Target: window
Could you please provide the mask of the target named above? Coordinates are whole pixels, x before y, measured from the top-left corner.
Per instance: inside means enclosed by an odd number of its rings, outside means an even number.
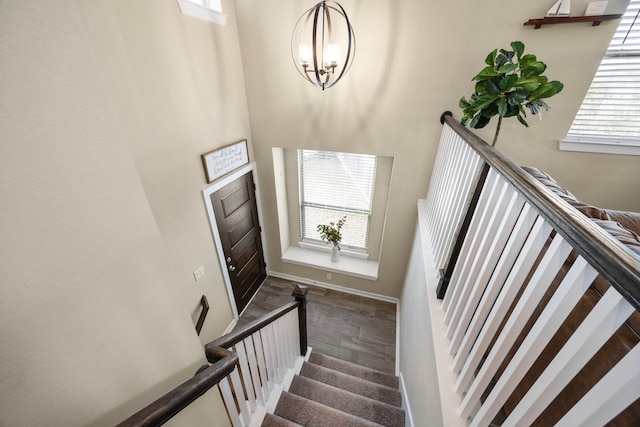
[[[590,145],[594,146],[581,151],[601,151],[595,149],[595,145],[605,146],[602,151],[610,152],[619,152],[623,154],[640,154],[640,17],[640,0],[631,0],[579,110],[566,138],[562,143]],[[639,150],[637,153],[620,151],[620,147],[627,147],[631,151]],[[561,148],[566,149],[570,148],[561,144]],[[613,147],[606,151],[606,146]]]
[[[308,150],[298,150],[301,232],[303,241],[320,241],[320,236],[317,230],[317,224],[327,224],[332,221],[336,222],[343,216],[347,215],[347,221],[343,229],[343,239],[340,245],[346,248],[367,251],[368,245],[377,160],[375,155],[368,155]]]
[[[226,20],[227,16],[222,11],[221,0],[177,0],[183,14],[199,19],[221,25],[226,25]]]

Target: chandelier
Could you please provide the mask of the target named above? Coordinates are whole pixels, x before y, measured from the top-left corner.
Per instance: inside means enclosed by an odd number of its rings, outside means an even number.
[[[321,1],[304,13],[297,22],[292,36],[291,47],[291,53],[298,72],[310,82],[323,90],[336,84],[346,73],[352,64],[355,53],[355,36],[349,20],[342,6],[334,1]]]

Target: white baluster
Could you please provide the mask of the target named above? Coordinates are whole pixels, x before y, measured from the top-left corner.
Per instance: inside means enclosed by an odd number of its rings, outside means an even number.
[[[255,411],[257,406],[256,405],[256,400],[255,391],[252,384],[251,373],[248,363],[245,347],[243,342],[239,342],[234,348],[238,356],[240,368],[241,375],[243,382],[244,389],[246,393],[246,398],[248,399],[251,411]]]
[[[636,310],[611,286],[607,291],[529,390],[503,424],[504,427],[523,425],[530,425],[544,410],[571,380],[630,316]]]
[[[464,336],[468,329],[472,317],[496,267],[524,205],[524,199],[520,197],[513,187],[509,185],[504,198],[506,206],[503,213],[502,203],[495,210],[495,215],[492,220],[492,224],[487,230],[481,246],[481,252],[477,268],[472,273],[470,290],[467,299],[459,306],[463,307],[454,333],[451,339],[449,350],[450,354],[455,355]]]
[[[265,402],[264,396],[262,391],[262,387],[258,370],[256,358],[256,353],[253,342],[252,335],[243,340],[247,352],[247,356],[251,373],[250,372],[251,381],[253,385],[253,389],[255,390],[257,403],[260,405],[264,405],[266,401]]]
[[[461,253],[459,260],[464,260],[460,272],[455,281],[457,294],[445,316],[445,321],[448,325],[447,336],[450,339],[457,324],[462,307],[470,291],[470,281],[477,274],[478,260],[484,256],[483,249],[483,245],[486,244],[486,232],[491,227],[494,222],[496,205],[504,213],[504,208],[501,202],[504,198],[508,185],[501,177],[497,176],[488,189],[490,195],[485,203],[479,203],[474,214],[474,220],[477,216],[478,220],[474,227],[469,229],[466,239],[471,238],[471,244],[467,253]],[[455,276],[455,271],[451,283]]]
[[[233,427],[243,427],[243,424],[240,419],[233,395],[231,391],[227,377],[224,377],[218,385],[226,408]]]
[[[529,204],[525,204],[511,234],[493,274],[474,313],[468,328],[465,332],[455,357],[453,368],[454,372],[459,373],[466,358],[481,329],[488,316],[498,294],[515,264],[518,255],[531,231],[537,216],[536,212]]]
[[[484,426],[491,422],[499,410],[558,329],[598,274],[583,258],[578,257],[520,346],[491,392],[472,421],[471,426]]]
[[[238,371],[237,366],[227,378],[230,378],[233,388],[235,392],[236,402],[240,409],[240,414],[243,418],[245,427],[249,425],[251,420],[251,412],[247,404],[247,401],[244,395],[244,390]],[[235,403],[234,406],[235,409]]]
[[[264,397],[266,403],[270,398],[270,393],[274,384],[270,380],[269,375],[267,371],[266,354],[266,349],[265,345],[262,340],[261,335],[261,330],[253,334],[254,343],[260,376],[263,389]]]
[[[469,415],[501,364],[506,357],[513,344],[523,329],[557,273],[563,265],[572,248],[560,235],[556,235],[528,284],[492,348],[461,404],[460,409],[462,417],[466,419]]]
[[[618,363],[557,423],[555,427],[572,427],[576,426],[587,427],[599,427],[606,424],[640,397],[640,344],[636,344],[634,348]]]
[[[471,265],[472,255],[479,242],[475,236],[480,231],[480,221],[483,215],[477,211],[488,204],[497,184],[498,174],[493,169],[489,171],[478,202],[476,211],[473,216],[469,226],[469,230],[463,242],[457,264],[452,275],[443,303],[442,308],[445,313],[445,323],[448,324],[455,304],[462,290],[461,280],[466,276]]]
[[[469,383],[494,337],[498,331],[500,325],[516,297],[526,278],[548,238],[552,228],[542,217],[537,217],[536,221],[529,236],[509,274],[505,283],[494,302],[490,298],[486,304],[492,307],[478,337],[472,345],[472,349],[462,368],[456,384],[456,392],[461,393],[468,387]],[[454,369],[462,363],[460,353],[454,361]],[[566,253],[570,252],[567,244]]]

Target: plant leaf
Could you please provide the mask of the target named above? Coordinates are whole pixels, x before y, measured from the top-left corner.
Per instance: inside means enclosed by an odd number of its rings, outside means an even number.
[[[498,95],[494,95],[486,94],[479,97],[478,96],[478,101],[476,105],[479,110],[485,109],[486,108],[493,103],[498,99]]]
[[[538,62],[537,59],[536,55],[531,54],[527,54],[520,58],[519,62],[521,67],[525,67],[529,65],[534,62]]]
[[[527,123],[521,115],[518,115],[517,118],[520,123],[527,127],[529,127],[528,123]]]
[[[542,82],[540,80],[537,76],[531,76],[529,77],[521,77],[516,81],[514,86],[520,87],[529,92],[532,92],[538,89]]]
[[[486,89],[486,93],[492,95],[497,95],[501,93],[501,92],[497,85],[491,80],[486,80],[478,83],[477,85],[482,87]]]
[[[500,98],[498,105],[498,114],[503,117],[505,117],[506,116],[508,112],[508,108],[506,99],[503,97],[504,98]]]
[[[469,108],[470,104],[465,98],[466,97],[462,97],[459,101],[459,107],[463,109]]]
[[[517,74],[510,74],[501,78],[501,79],[498,85],[499,89],[503,92],[505,92],[511,89],[515,84],[518,79],[518,78]]]
[[[558,81],[554,81],[540,85],[540,87],[533,93],[534,99],[538,99],[549,98],[561,91],[564,85]]]
[[[485,60],[485,63],[490,66],[493,67],[495,63],[495,59],[497,54],[497,49],[494,49],[493,51],[489,53]]]
[[[521,104],[529,98],[529,93],[526,89],[519,88],[514,91],[510,92],[506,94],[507,101],[509,105],[517,106],[517,105]]]
[[[546,65],[542,62],[538,61],[534,61],[524,66],[521,65],[520,69],[522,76],[537,76],[543,73],[546,69]]]
[[[509,63],[502,66],[498,69],[498,73],[503,74],[507,74],[512,72],[518,68],[518,64],[513,63]]]
[[[511,46],[515,53],[518,60],[519,63],[524,51],[525,46],[524,45],[521,41],[515,41],[511,43]]]
[[[494,68],[493,66],[488,66],[481,70],[477,75],[472,78],[472,81],[480,80],[480,81],[489,79],[492,77],[498,76],[499,74]]]
[[[484,116],[480,113],[473,118],[473,119],[470,124],[471,127],[477,129],[485,127],[489,122],[491,118]]]

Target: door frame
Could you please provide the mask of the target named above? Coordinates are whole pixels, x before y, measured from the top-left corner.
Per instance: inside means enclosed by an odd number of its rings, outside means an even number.
[[[262,242],[262,250],[266,267],[266,273],[269,274],[269,263],[267,253],[265,250],[266,240],[261,204],[260,189],[257,173],[257,166],[255,161],[245,165],[233,172],[215,181],[208,187],[202,191],[209,219],[209,223],[216,248],[219,262],[227,290],[227,294],[232,311],[235,319],[239,318],[239,314],[233,295],[233,291],[221,241],[217,223],[211,201],[211,195],[228,184],[248,173],[251,172],[255,186],[255,198],[257,207],[258,219],[261,229],[260,234]]]

